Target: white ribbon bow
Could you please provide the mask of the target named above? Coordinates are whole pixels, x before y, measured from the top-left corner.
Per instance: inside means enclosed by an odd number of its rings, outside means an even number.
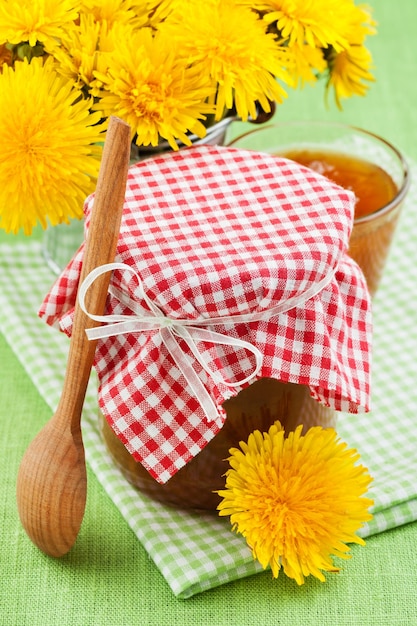
[[[178,342],[177,337],[183,339],[191,351],[195,359],[209,375],[215,383],[221,383],[231,388],[240,386],[252,380],[258,373],[262,365],[263,356],[259,349],[249,342],[199,327],[201,325],[212,325],[234,321],[232,317],[221,317],[198,320],[174,319],[167,316],[145,293],[142,281],[136,271],[128,265],[121,263],[109,263],[101,266],[90,272],[80,287],[78,296],[81,309],[93,320],[106,323],[106,325],[85,330],[90,340],[100,339],[121,334],[158,330],[162,341],[202,407],[209,423],[219,417],[218,408],[194,369],[191,361]],[[133,311],[134,315],[119,315],[115,314],[100,316],[89,313],[86,308],[85,297],[87,290],[100,275],[116,269],[129,271],[137,277],[140,294],[148,309],[142,307],[138,301],[133,299],[127,294],[113,287],[109,289],[110,293]],[[203,353],[198,350],[197,341],[246,349],[255,356],[255,365],[251,373],[240,381],[229,381],[217,370],[213,370]]]
[[[236,323],[247,323],[273,317],[300,306],[318,294],[334,277],[337,267],[332,268],[319,282],[313,283],[302,293],[283,301],[268,309],[258,312],[211,318],[202,318],[197,320],[175,319],[168,317],[146,294],[140,277],[132,267],[123,263],[110,263],[101,266],[90,272],[80,287],[78,297],[81,308],[91,319],[108,325],[85,330],[90,340],[103,338],[128,333],[158,330],[162,341],[186,380],[192,391],[202,407],[209,422],[214,421],[220,414],[214,402],[195,370],[189,356],[185,354],[177,340],[177,336],[185,341],[194,357],[216,384],[221,383],[231,388],[241,386],[256,377],[262,365],[263,356],[259,349],[249,342],[200,327]],[[105,273],[116,269],[129,271],[135,275],[138,281],[140,294],[148,309],[144,308],[139,302],[123,291],[111,286],[109,292],[134,312],[134,315],[111,315],[99,316],[91,314],[85,308],[85,294],[96,278]],[[235,382],[229,381],[217,370],[211,369],[208,361],[197,345],[198,341],[246,349],[254,355],[256,363],[251,373],[243,379]]]

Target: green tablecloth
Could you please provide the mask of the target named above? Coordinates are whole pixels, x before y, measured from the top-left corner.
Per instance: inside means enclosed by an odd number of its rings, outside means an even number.
[[[23,625],[118,625],[210,624],[217,625],[318,624],[322,625],[417,624],[416,573],[413,550],[417,537],[417,524],[413,523],[369,537],[366,549],[353,547],[353,559],[345,564],[340,576],[331,576],[325,585],[311,579],[301,588],[283,576],[273,582],[269,571],[207,591],[184,602],[175,598],[162,576],[105,492],[93,472],[89,469],[89,489],[86,515],[78,542],[69,555],[56,562],[39,553],[26,538],[17,521],[14,492],[17,467],[27,445],[51,413],[5,340],[0,337],[0,367],[2,384],[0,425],[1,441],[0,469],[5,492],[1,500],[0,603],[0,624]],[[278,111],[279,119],[336,119],[362,126],[381,134],[401,147],[410,158],[417,162],[417,109],[414,104],[417,93],[414,74],[417,61],[417,45],[414,39],[414,30],[417,23],[417,4],[412,0],[402,0],[395,4],[387,0],[374,0],[375,15],[379,23],[379,35],[370,42],[375,56],[377,81],[367,98],[347,101],[343,111],[326,110],[322,98],[322,90],[306,88],[303,93],[294,93]],[[379,304],[381,320],[389,312],[402,324],[401,306],[389,301],[386,307]],[[410,376],[417,380],[417,368],[410,359]],[[410,285],[410,300],[416,300],[416,283]],[[2,236],[1,243],[14,243],[14,238]],[[235,125],[232,133],[239,133],[242,125]],[[391,419],[387,402],[387,422]],[[396,367],[394,362],[391,369],[395,377]]]

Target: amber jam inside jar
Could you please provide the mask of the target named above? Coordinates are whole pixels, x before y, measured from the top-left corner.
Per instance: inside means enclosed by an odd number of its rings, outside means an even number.
[[[337,184],[354,192],[357,198],[355,206],[355,221],[349,245],[349,254],[360,266],[364,274],[371,295],[375,294],[380,281],[388,252],[394,233],[400,210],[379,213],[381,209],[390,205],[398,194],[399,190],[391,176],[379,165],[353,155],[321,150],[294,149],[280,155],[286,157],[308,167],[325,176]]]
[[[371,162],[355,156],[329,151],[300,149],[286,152],[283,156],[308,167],[325,176],[342,187],[353,191],[357,198],[355,206],[355,219],[372,214],[393,200],[398,192],[398,188],[390,175],[378,165]]]
[[[384,139],[366,130],[352,126],[331,122],[307,121],[295,121],[278,123],[247,132],[231,141],[229,145],[240,149],[255,150],[289,158],[326,176],[342,187],[353,190],[358,199],[355,209],[355,218],[349,245],[349,253],[362,269],[371,296],[377,291],[388,255],[403,201],[409,188],[409,172],[407,163],[398,149]]]
[[[141,491],[159,501],[181,508],[215,510],[220,500],[219,496],[214,492],[224,487],[224,475],[228,468],[227,460],[230,448],[239,446],[240,441],[247,440],[251,432],[255,430],[266,431],[277,419],[281,422],[287,432],[293,430],[298,424],[303,424],[305,428],[315,425],[326,427],[334,427],[336,422],[336,414],[334,410],[319,403],[311,397],[309,387],[302,385],[280,382],[274,379],[262,378],[241,391],[238,395],[228,400],[224,404],[227,416],[224,426],[220,431],[197,456],[181,469],[165,484],[158,483],[140,463],[136,462],[103,418],[102,424],[104,439],[113,459],[129,482]]]

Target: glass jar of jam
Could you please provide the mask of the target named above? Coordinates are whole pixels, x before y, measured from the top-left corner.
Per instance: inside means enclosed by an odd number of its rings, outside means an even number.
[[[296,162],[273,158],[268,154],[219,146],[203,146],[143,161],[130,168],[122,223],[115,262],[94,269],[78,290],[77,275],[82,266],[83,247],[78,252],[45,299],[42,311],[50,325],[59,322],[69,335],[72,329],[72,307],[78,291],[79,304],[89,316],[85,290],[103,273],[112,271],[104,316],[92,318],[101,324],[87,330],[90,339],[97,339],[95,366],[98,377],[98,402],[103,415],[103,436],[113,458],[131,484],[152,497],[180,508],[216,509],[228,466],[228,455],[255,430],[266,431],[278,419],[288,433],[299,426],[335,427],[335,411],[357,412],[369,410],[370,332],[370,298],[361,271],[347,254],[355,196]],[[86,230],[94,201],[93,196],[86,203]]]

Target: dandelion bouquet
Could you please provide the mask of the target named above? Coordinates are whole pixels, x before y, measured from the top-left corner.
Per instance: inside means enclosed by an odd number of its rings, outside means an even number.
[[[132,139],[139,146],[156,146],[163,140],[174,150],[179,144],[191,145],[190,135],[204,137],[208,125],[232,113],[244,120],[255,116],[259,107],[268,113],[272,102],[281,102],[290,88],[296,88],[324,77],[327,91],[333,88],[337,103],[354,94],[364,95],[373,60],[365,45],[366,37],[375,31],[368,8],[354,5],[354,0],[254,0],[79,0],[4,0],[0,6],[0,146],[2,157],[0,165],[0,226],[7,231],[30,233],[38,221],[44,228],[82,215],[84,197],[94,190],[107,118],[112,114],[125,119],[132,127]]]

